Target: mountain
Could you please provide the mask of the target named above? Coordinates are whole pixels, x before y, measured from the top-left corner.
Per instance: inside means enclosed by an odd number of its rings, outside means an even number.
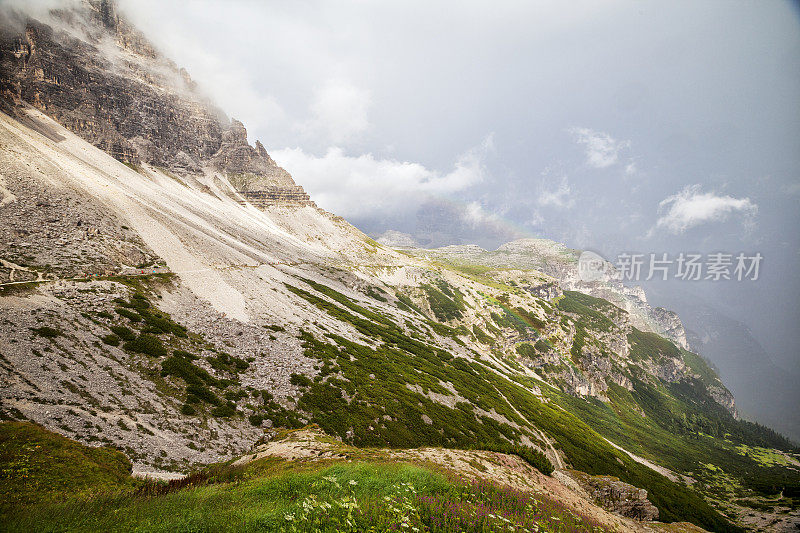
[[[800,400],[800,394],[794,384],[800,381],[800,374],[777,365],[746,325],[726,315],[724,311],[710,305],[695,294],[679,290],[660,291],[656,288],[647,288],[653,297],[679,311],[682,318],[686,321],[687,337],[694,351],[703,354],[719,369],[720,376],[737,399],[737,408],[743,416],[763,422],[797,441],[800,437],[800,413],[796,408]]]
[[[732,395],[705,361],[689,350],[679,318],[670,312],[649,307],[643,294],[602,279],[587,284],[575,277],[576,252],[547,241],[514,241],[491,253],[474,246],[428,250],[385,247],[314,203],[258,141],[251,147],[242,123],[229,119],[202,96],[186,73],[167,60],[105,0],[74,3],[34,19],[6,8],[2,12],[0,145],[0,273],[0,412],[4,420],[0,451],[9,493],[31,495],[0,507],[0,521],[42,530],[52,502],[69,496],[66,481],[76,476],[61,463],[66,449],[84,465],[86,491],[152,491],[156,507],[182,497],[190,508],[203,497],[191,480],[226,499],[244,478],[270,484],[294,469],[304,476],[302,457],[262,455],[263,447],[285,450],[286,431],[315,428],[310,440],[345,447],[325,457],[343,467],[351,455],[380,464],[385,448],[410,450],[397,461],[425,465],[430,453],[476,461],[476,473],[489,462],[524,461],[547,478],[544,485],[579,502],[646,522],[624,522],[631,528],[662,527],[651,521],[689,522],[708,530],[733,531],[775,520],[769,527],[794,527],[800,477],[794,444],[769,429],[736,418]],[[167,477],[198,470],[185,481],[143,487],[123,472],[127,460],[134,474]],[[82,499],[74,499],[70,525],[87,528]],[[458,483],[444,492],[453,506],[466,488]],[[116,504],[92,499],[97,513],[112,513]],[[255,463],[244,470],[228,469],[236,458]],[[422,499],[407,503],[422,517]],[[489,454],[470,459],[464,449]],[[633,510],[619,501],[638,501]]]

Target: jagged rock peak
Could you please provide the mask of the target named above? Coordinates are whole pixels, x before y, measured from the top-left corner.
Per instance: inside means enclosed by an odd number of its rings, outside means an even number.
[[[223,142],[238,144],[247,144],[247,131],[243,123],[236,119],[232,118],[228,129],[223,133]]]
[[[224,130],[220,147],[211,159],[211,163],[214,168],[228,174],[234,186],[240,190],[258,190],[270,186],[294,186],[295,184],[289,173],[277,165],[260,142],[256,141],[255,149],[247,142],[247,130],[239,120],[232,119],[229,126]]]

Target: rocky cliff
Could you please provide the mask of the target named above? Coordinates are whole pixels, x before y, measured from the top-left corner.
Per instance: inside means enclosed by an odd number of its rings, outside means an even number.
[[[111,0],[84,0],[76,7],[53,11],[41,22],[7,10],[0,31],[0,91],[5,109],[13,113],[14,107],[24,101],[31,104],[91,143],[125,163],[136,166],[147,164],[180,174],[201,172],[206,169],[223,173],[239,188],[250,191],[266,188],[286,188],[289,195],[267,194],[274,204],[298,193],[298,187],[287,172],[276,164],[258,140],[254,148],[248,143],[246,130],[240,121],[229,119],[202,94],[186,72],[164,57],[135,29],[122,18]]]

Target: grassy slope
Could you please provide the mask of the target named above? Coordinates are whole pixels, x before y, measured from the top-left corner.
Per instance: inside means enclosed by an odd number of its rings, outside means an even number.
[[[124,472],[115,472],[115,476],[85,474],[94,468],[115,470],[119,457],[86,447],[27,423],[3,423],[0,428],[3,435],[13,434],[17,447],[36,446],[42,460],[47,462],[47,470],[33,470],[28,479],[3,477],[7,491],[22,490],[31,479],[41,481],[37,488],[39,503],[17,501],[0,516],[0,531],[134,531],[353,531],[405,529],[402,524],[428,531],[481,531],[505,529],[507,523],[526,528],[537,527],[545,531],[603,531],[591,519],[571,512],[548,496],[518,491],[482,480],[468,481],[451,472],[427,465],[393,461],[380,454],[348,448],[351,462],[329,460],[308,462],[266,458],[238,467],[217,464],[192,478],[195,482],[182,487],[132,481]],[[81,491],[73,492],[62,483],[43,483],[53,479],[69,481],[77,472]]]
[[[65,494],[82,495],[97,491],[106,492],[135,485],[130,478],[131,464],[125,455],[118,451],[107,447],[94,448],[85,446],[31,423],[23,422],[0,422],[0,513],[10,508],[37,502],[47,502],[62,498]]]
[[[321,341],[307,334],[303,337],[307,355],[323,362],[322,378],[305,393],[299,403],[300,407],[312,413],[311,421],[318,423],[329,433],[350,439],[357,444],[398,446],[403,447],[429,445],[489,447],[489,443],[518,438],[522,434],[535,438],[529,429],[531,423],[556,440],[575,468],[594,474],[609,474],[648,490],[664,521],[690,521],[711,530],[723,531],[736,529],[690,488],[673,482],[634,461],[605,442],[602,437],[576,416],[542,402],[525,388],[502,377],[482,364],[452,357],[446,352],[411,338],[384,317],[373,317],[344,296],[327,287],[313,284],[314,289],[344,305],[346,309],[303,289],[288,287],[294,292],[319,308],[353,325],[363,334],[381,341],[372,348],[351,342],[334,335],[329,336],[331,342]],[[466,401],[463,409],[446,407],[408,389],[407,385],[418,384],[425,390],[450,394],[440,386],[439,382],[448,382],[470,403],[488,410],[494,409],[520,428],[485,417],[476,416]],[[594,322],[607,325],[605,316],[592,316]],[[321,379],[333,372],[340,373],[341,378]],[[433,420],[433,424],[425,424],[423,414]],[[353,399],[348,403],[344,398],[343,390]],[[370,388],[356,385],[370,382]],[[383,415],[389,415],[392,419],[384,421]]]

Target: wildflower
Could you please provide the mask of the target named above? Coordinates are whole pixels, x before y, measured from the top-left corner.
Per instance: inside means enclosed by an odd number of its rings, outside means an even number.
[[[284,516],[285,520],[290,522],[293,521],[294,517],[292,514],[285,514]]]
[[[353,486],[358,485],[358,482],[355,480],[350,480],[349,483],[349,485]]]

